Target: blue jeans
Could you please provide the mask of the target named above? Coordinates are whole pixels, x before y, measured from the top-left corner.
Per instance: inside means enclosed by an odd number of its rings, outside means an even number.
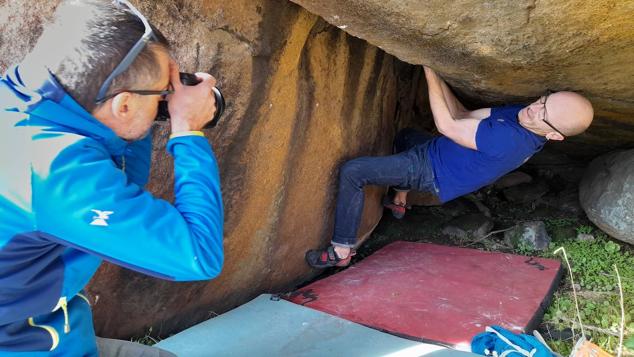
[[[408,128],[400,131],[397,135],[394,142],[394,155],[379,157],[363,157],[350,160],[343,165],[340,170],[339,188],[335,214],[335,229],[332,244],[347,247],[352,247],[356,244],[357,231],[359,226],[364,204],[364,197],[363,186],[368,185],[377,185],[392,186],[399,190],[411,190],[426,191],[438,194],[430,159],[427,154],[427,146],[433,136]]]

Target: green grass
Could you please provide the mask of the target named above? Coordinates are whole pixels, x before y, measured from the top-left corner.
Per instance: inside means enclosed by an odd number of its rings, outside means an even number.
[[[632,319],[634,311],[634,256],[630,247],[625,244],[612,240],[604,233],[588,225],[580,225],[574,220],[559,219],[546,221],[547,228],[553,239],[551,246],[548,251],[540,254],[545,257],[560,259],[565,266],[562,255],[553,253],[558,247],[565,247],[572,269],[572,273],[578,292],[580,314],[586,335],[596,344],[611,353],[616,354],[621,317],[619,293],[614,265],[618,267],[621,278],[624,298],[626,346],[629,350],[626,355],[634,355],[634,323]],[[573,337],[566,340],[555,339],[548,342],[556,351],[565,356],[569,354],[574,343],[581,335],[575,308],[572,286],[566,267],[562,285],[555,294],[552,302],[544,317],[544,323],[557,331],[573,329]],[[575,233],[594,234],[595,241],[575,241]]]
[[[151,346],[158,343],[159,341],[160,340],[151,336],[153,328],[149,327],[148,331],[144,336],[140,337],[131,338],[130,341],[133,342],[139,343],[145,345]]]

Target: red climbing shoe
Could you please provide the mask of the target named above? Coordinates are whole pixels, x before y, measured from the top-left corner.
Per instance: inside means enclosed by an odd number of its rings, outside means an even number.
[[[356,251],[353,249],[350,250],[350,254],[345,258],[340,258],[336,253],[332,245],[324,249],[310,250],[306,252],[305,257],[307,264],[313,268],[322,269],[332,267],[345,267],[350,263],[351,257],[355,255]]]

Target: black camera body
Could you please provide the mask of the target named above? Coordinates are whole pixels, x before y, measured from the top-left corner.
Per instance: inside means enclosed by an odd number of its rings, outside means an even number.
[[[212,128],[216,126],[220,119],[225,109],[225,101],[221,91],[218,88],[214,87],[212,89],[215,99],[216,110],[214,116],[211,121],[206,124],[203,128]],[[201,82],[201,80],[197,78],[195,74],[180,72],[180,79],[182,84],[192,86],[197,84]],[[168,105],[167,101],[163,101],[159,103],[159,108],[158,113],[156,119],[158,121],[164,121],[170,118],[168,109]]]

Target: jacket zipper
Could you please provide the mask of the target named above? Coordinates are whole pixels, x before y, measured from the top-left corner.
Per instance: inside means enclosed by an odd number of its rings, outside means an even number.
[[[59,335],[57,331],[51,326],[45,325],[40,325],[36,324],[33,317],[29,317],[31,318],[28,318],[28,324],[32,327],[36,327],[41,328],[45,330],[51,335],[52,341],[52,345],[50,349],[50,351],[52,351],[58,346],[59,342]]]
[[[59,300],[58,304],[56,306],[52,311],[54,312],[61,308],[63,310],[64,316],[64,333],[67,334],[70,332],[70,328],[68,312],[67,303],[67,298],[62,296]]]

